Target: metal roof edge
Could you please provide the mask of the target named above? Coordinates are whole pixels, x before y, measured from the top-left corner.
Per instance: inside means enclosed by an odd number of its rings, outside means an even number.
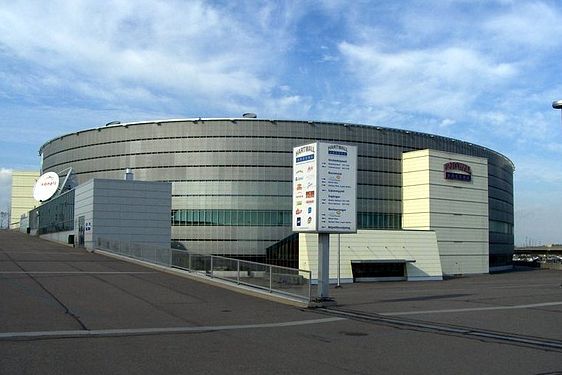
[[[393,131],[408,134],[413,134],[425,136],[433,138],[438,138],[447,140],[451,142],[458,142],[477,147],[504,158],[511,166],[515,172],[515,166],[512,160],[500,153],[487,147],[462,140],[440,135],[405,129],[395,128],[391,128],[373,124],[360,124],[349,122],[340,122],[317,120],[297,120],[279,119],[257,118],[231,117],[219,117],[215,118],[197,117],[185,118],[165,119],[127,122],[84,129],[76,132],[72,132],[61,135],[51,139],[44,143],[39,149],[39,154],[41,154],[44,147],[55,140],[60,139],[73,134],[77,135],[85,132],[109,128],[151,124],[159,124],[176,122],[195,121],[246,121],[269,122],[275,123],[280,122],[305,123],[332,125],[340,125],[346,127],[356,127],[375,128],[379,130]]]

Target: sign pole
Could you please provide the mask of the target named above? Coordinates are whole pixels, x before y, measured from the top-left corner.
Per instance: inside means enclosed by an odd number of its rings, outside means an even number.
[[[329,296],[330,269],[329,264],[329,239],[330,233],[357,233],[356,199],[357,193],[357,147],[351,145],[317,142],[293,148],[293,213],[292,228],[294,232],[318,233],[318,257],[317,261],[318,269],[317,275],[318,283],[317,301],[325,305],[333,301]],[[340,282],[340,256],[339,252],[340,240],[338,235],[338,287]]]
[[[329,233],[319,233],[318,236],[318,300],[324,300],[329,299]]]
[[[341,254],[340,243],[341,237],[340,239],[340,234],[337,234],[338,243],[337,252],[337,283],[336,288],[340,288],[341,286],[340,280],[341,278],[341,269],[340,271],[341,263]]]

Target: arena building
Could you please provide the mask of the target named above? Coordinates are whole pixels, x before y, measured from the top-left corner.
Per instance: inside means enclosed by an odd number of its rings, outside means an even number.
[[[385,248],[385,233],[408,230],[435,231],[444,274],[482,273],[511,267],[514,244],[513,229],[513,163],[506,157],[490,149],[459,140],[430,134],[373,126],[312,121],[272,120],[249,118],[200,118],[124,123],[117,123],[63,135],[47,142],[40,149],[42,173],[73,168],[80,183],[96,178],[122,179],[125,169],[132,168],[136,180],[172,182],[171,228],[173,245],[197,253],[216,254],[298,266],[299,242],[310,242],[301,235],[293,234],[291,226],[292,194],[292,148],[316,141],[348,144],[358,146],[357,224],[363,237],[367,230],[378,232],[371,240]],[[472,257],[478,258],[478,267],[462,266]]]

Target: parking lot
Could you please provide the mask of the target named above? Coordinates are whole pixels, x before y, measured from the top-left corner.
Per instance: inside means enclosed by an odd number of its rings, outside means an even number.
[[[534,270],[466,277],[437,282],[409,282],[350,284],[330,291],[339,305],[326,309],[304,309],[256,298],[181,277],[9,231],[0,232],[0,374],[125,374],[186,373],[223,374],[268,374],[306,373],[313,374],[436,373],[474,374],[480,373],[539,374],[562,373],[562,271]]]

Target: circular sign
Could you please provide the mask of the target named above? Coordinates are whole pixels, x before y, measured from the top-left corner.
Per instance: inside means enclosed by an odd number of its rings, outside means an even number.
[[[57,173],[53,172],[47,172],[39,177],[33,189],[33,196],[35,200],[40,201],[45,201],[49,199],[54,195],[57,190],[59,186],[59,177]]]

